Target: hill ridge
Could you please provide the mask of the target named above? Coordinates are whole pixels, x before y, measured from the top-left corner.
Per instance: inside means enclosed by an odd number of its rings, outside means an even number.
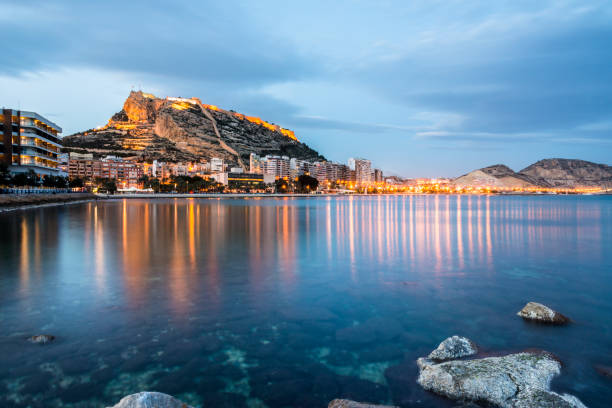
[[[199,98],[166,97],[159,98],[151,94],[140,91],[131,91],[122,108],[109,119],[107,124],[99,128],[78,132],[63,139],[64,151],[91,152],[96,156],[113,155],[128,157],[138,160],[160,160],[173,162],[186,161],[197,161],[218,157],[244,168],[251,152],[260,155],[285,155],[311,161],[324,160],[323,156],[297,139],[294,132],[256,117],[222,109],[214,105],[203,104]]]

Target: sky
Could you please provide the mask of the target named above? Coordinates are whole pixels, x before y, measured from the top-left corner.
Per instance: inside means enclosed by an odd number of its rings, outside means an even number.
[[[453,0],[347,1],[155,1],[0,1],[0,35],[3,40],[0,67],[0,106],[36,111],[61,126],[65,135],[104,124],[134,89],[162,96],[200,97],[203,102],[255,116],[295,131],[298,138],[331,160],[345,163],[349,157],[366,157],[387,174],[408,177],[454,177],[488,165],[503,163],[517,171],[540,159],[556,157],[581,159],[612,165],[612,1],[488,1]]]

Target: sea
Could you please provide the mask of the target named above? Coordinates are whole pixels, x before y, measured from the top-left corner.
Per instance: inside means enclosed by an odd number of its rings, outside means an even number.
[[[550,385],[555,392],[573,394],[589,407],[606,407],[612,400],[612,379],[601,374],[612,367],[612,196],[375,195],[365,196],[139,199],[104,200],[0,213],[0,407],[102,407],[115,405],[123,396],[141,391],[162,391],[196,407],[325,407],[334,397],[404,407],[454,407],[458,404],[423,390],[417,383],[417,358],[429,354],[445,337],[463,335],[477,344],[482,355],[498,355],[533,349],[550,351],[563,362],[562,372]],[[544,326],[523,321],[516,313],[529,301],[541,302],[572,318],[567,326]],[[56,339],[42,346],[26,340],[36,334],[52,334]]]

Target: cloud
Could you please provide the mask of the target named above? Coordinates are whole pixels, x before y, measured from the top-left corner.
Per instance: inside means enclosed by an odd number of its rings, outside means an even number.
[[[277,0],[247,1],[117,1],[93,2],[62,0],[52,1],[3,1],[0,26],[5,58],[0,66],[1,103],[57,114],[56,120],[68,133],[104,123],[120,107],[132,86],[162,96],[198,96],[209,103],[260,117],[296,131],[299,138],[336,160],[352,155],[365,155],[392,168],[423,176],[422,171],[451,174],[459,168],[482,166],[482,156],[519,167],[529,163],[523,161],[552,156],[579,155],[586,160],[609,161],[612,117],[612,5],[604,1],[485,2],[474,0],[429,0],[372,2],[363,0],[291,2]]]
[[[448,130],[475,132],[524,132],[566,130],[586,123],[604,120],[611,117],[612,95],[612,71],[608,68],[612,62],[612,30],[608,20],[595,16],[601,11],[583,9],[578,13],[571,13],[565,8],[553,8],[531,14],[522,12],[515,15],[497,14],[480,21],[461,21],[448,30],[440,29],[441,33],[424,46],[411,48],[401,59],[373,64],[357,74],[360,80],[388,98],[411,107],[455,114],[464,119]]]
[[[309,59],[297,53],[290,43],[274,34],[273,30],[261,30],[241,8],[230,2],[197,2],[121,1],[111,0],[103,2],[60,1],[56,2],[31,2],[25,5],[20,2],[8,2],[2,13],[8,16],[0,26],[0,36],[12,39],[4,43],[4,52],[12,56],[0,66],[0,73],[15,75],[25,71],[51,70],[66,66],[136,72],[146,75],[158,75],[169,79],[188,78],[193,80],[223,82],[229,88],[239,86],[255,87],[264,83],[308,77],[316,72],[316,65]]]

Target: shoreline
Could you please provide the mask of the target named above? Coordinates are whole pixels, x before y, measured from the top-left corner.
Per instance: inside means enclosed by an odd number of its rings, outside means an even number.
[[[137,193],[135,194],[130,193],[126,194],[116,194],[112,195],[102,194],[95,195],[103,199],[154,199],[177,198],[206,198],[210,199],[229,198],[289,198],[293,197],[304,198],[331,197],[342,197],[395,196],[434,196],[438,195],[467,196],[567,196],[594,196],[611,195],[611,193],[600,193],[596,194],[588,193],[562,194],[519,193],[484,193],[480,194],[456,193],[440,193],[436,194],[420,193],[369,194],[357,193],[350,194],[334,193],[311,194],[291,193],[195,193],[191,194],[187,193]]]
[[[62,194],[34,194],[22,195],[12,194],[0,195],[0,214],[13,211],[55,206],[82,203],[91,201],[104,199],[103,197],[90,193],[64,193]]]
[[[62,194],[0,195],[0,214],[13,211],[82,203],[101,200],[146,199],[252,199],[279,198],[312,198],[345,197],[390,196],[433,196],[437,195],[470,196],[588,196],[601,196],[612,195],[611,193],[591,194],[578,193],[574,194],[549,194],[527,193],[499,193],[477,194],[459,194],[455,193],[437,194],[414,193],[378,194],[344,194],[338,193],[302,194],[274,193],[270,194],[232,193],[219,193],[173,194],[169,193],[149,194],[116,194],[112,195],[88,193],[68,193]]]

